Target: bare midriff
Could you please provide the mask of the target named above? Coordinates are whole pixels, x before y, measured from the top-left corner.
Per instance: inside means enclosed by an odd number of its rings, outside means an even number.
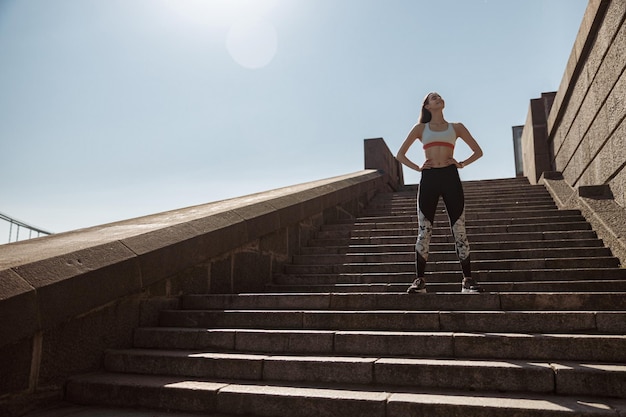
[[[432,168],[442,168],[450,165],[449,160],[453,157],[454,151],[452,148],[445,146],[433,146],[424,150],[426,159],[430,161]]]

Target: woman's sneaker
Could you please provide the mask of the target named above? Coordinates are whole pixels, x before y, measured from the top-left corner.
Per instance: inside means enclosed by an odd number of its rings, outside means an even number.
[[[423,277],[417,277],[413,282],[407,290],[407,293],[426,293],[426,283]]]
[[[468,277],[463,279],[462,284],[462,293],[477,293],[484,292],[484,289],[478,285],[474,279],[470,277]]]

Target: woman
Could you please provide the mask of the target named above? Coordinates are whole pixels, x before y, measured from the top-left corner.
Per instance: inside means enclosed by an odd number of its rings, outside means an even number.
[[[472,163],[481,157],[483,153],[479,145],[462,123],[450,123],[445,120],[443,113],[445,102],[438,93],[428,93],[424,100],[419,121],[411,130],[397,154],[397,159],[403,164],[422,173],[418,195],[418,217],[419,227],[416,245],[416,267],[417,277],[408,289],[408,293],[426,293],[426,284],[424,274],[429,252],[429,248],[436,209],[440,196],[443,197],[455,242],[455,247],[463,271],[462,292],[479,292],[483,291],[471,276],[470,250],[465,228],[464,194],[457,168],[462,168]],[[422,143],[426,160],[421,167],[407,158],[406,153],[418,138]],[[474,153],[468,158],[460,163],[453,157],[456,139],[461,138]]]

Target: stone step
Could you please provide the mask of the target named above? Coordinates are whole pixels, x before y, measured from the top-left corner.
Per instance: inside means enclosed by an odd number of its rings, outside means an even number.
[[[475,227],[485,227],[535,224],[547,224],[556,222],[561,223],[572,223],[579,224],[587,221],[580,215],[572,215],[574,216],[546,217],[522,218],[510,218],[482,220],[466,221],[466,228]],[[364,231],[381,229],[390,230],[412,228],[416,228],[417,222],[390,221],[386,222],[378,221],[380,222],[369,222],[365,223],[357,222],[352,223],[332,224],[323,225],[319,231]],[[445,216],[439,216],[435,218],[434,227],[449,228],[449,219]]]
[[[586,280],[594,281],[603,279],[612,280],[626,280],[626,269],[610,267],[596,268],[525,269],[507,270],[480,270],[474,269],[473,273],[484,282],[498,282],[505,283],[541,281],[563,281]],[[397,272],[390,272],[386,271],[330,273],[274,274],[274,283],[301,284],[308,282],[312,284],[327,283],[405,283],[414,280],[415,270]],[[448,283],[451,279],[456,282],[461,267],[448,270],[434,271],[428,270],[428,263],[426,277],[430,283]]]
[[[464,188],[464,194],[467,196],[475,196],[484,199],[490,199],[502,195],[514,195],[522,197],[538,194],[539,195],[549,195],[548,191],[544,186],[540,185],[538,186],[506,187],[494,187],[478,188],[474,187]],[[377,194],[372,200],[376,201],[380,200],[411,199],[415,199],[418,194],[418,188],[414,191],[402,192],[385,192]]]
[[[320,416],[337,417],[353,416],[372,417],[404,417],[420,415],[438,416],[457,415],[460,409],[467,417],[516,416],[522,417],[591,416],[618,416],[618,410],[624,410],[623,400],[577,396],[576,397],[538,393],[499,393],[475,391],[452,392],[448,390],[431,390],[369,386],[367,390],[341,385],[328,386],[320,385],[241,382],[219,382],[208,379],[176,376],[153,376],[107,373],[71,377],[66,388],[68,401],[84,404],[157,408],[204,413],[211,412],[265,416],[290,416],[297,410],[298,417],[316,417]]]
[[[515,259],[487,260],[472,260],[472,271],[498,271],[544,269],[552,269],[556,270],[568,268],[585,269],[619,267],[619,260],[611,256],[602,256],[598,257],[574,258]],[[297,275],[314,274],[366,273],[384,273],[415,272],[415,265],[414,261],[379,263],[372,262],[319,265],[305,265],[289,264],[284,267],[284,273]],[[431,262],[427,264],[426,272],[454,271],[459,269],[459,261],[445,261]]]
[[[491,235],[496,234],[531,233],[562,231],[590,231],[591,227],[588,222],[582,221],[577,222],[554,222],[542,224],[527,224],[495,225],[491,224],[485,225],[466,225],[466,230],[469,238],[475,234],[487,234]],[[417,236],[418,224],[411,224],[401,228],[386,228],[346,230],[320,230],[313,234],[315,239],[326,239],[352,237],[361,237],[398,236]],[[433,235],[446,235],[451,234],[449,224],[444,227],[434,228]]]
[[[574,292],[611,291],[626,292],[626,280],[605,280],[600,276],[594,280],[556,281],[552,280],[546,281],[495,282],[485,282],[478,279],[485,291],[490,292]],[[347,283],[325,284],[279,284],[267,285],[268,291],[277,292],[277,291],[297,293],[307,292],[316,293],[343,292],[347,293],[384,292],[395,292],[405,293],[411,280],[407,279],[404,283],[392,283],[378,282],[357,284]],[[426,288],[429,293],[458,293],[461,289],[461,275],[459,271],[456,275],[456,281],[454,282],[448,278],[447,282],[435,283],[429,282]]]
[[[576,231],[552,231],[548,232],[540,231],[535,232],[478,234],[471,235],[470,244],[472,245],[476,242],[498,243],[501,242],[518,242],[552,240],[562,240],[560,241],[597,239],[596,233],[592,230],[578,230]],[[413,230],[412,234],[398,236],[398,234],[354,237],[352,236],[336,236],[320,238],[319,236],[313,236],[309,242],[309,246],[349,246],[355,244],[374,244],[379,245],[402,244],[414,245],[417,237],[417,232]],[[431,244],[453,242],[452,234],[439,234],[439,230],[437,234],[433,234]]]
[[[472,249],[471,256],[473,261],[508,259],[567,258],[581,258],[610,257],[613,253],[606,247],[582,247],[580,248],[521,249],[482,251]],[[400,252],[360,252],[352,251],[346,254],[310,254],[293,256],[292,264],[299,265],[325,265],[353,263],[376,263],[415,262],[415,250],[411,247],[407,247],[408,250]],[[428,260],[432,262],[447,261],[456,261],[458,257],[451,244],[446,251],[437,251],[431,248]]]
[[[581,216],[580,210],[565,210],[551,209],[553,210],[529,211],[501,212],[490,213],[492,212],[476,212],[470,213],[466,212],[466,220],[469,222],[476,220],[487,221],[485,220],[514,219],[522,218],[526,219],[551,217],[552,218],[564,216]],[[399,222],[415,223],[419,220],[417,214],[411,215],[403,215],[381,216],[372,217],[364,216],[360,216],[355,219],[339,219],[327,224],[350,224],[359,223],[363,224],[374,223]],[[446,212],[437,212],[435,219],[444,221],[448,218]]]
[[[375,355],[383,357],[394,356],[420,358],[508,359],[577,361],[626,363],[626,335],[609,335],[514,333],[421,332],[417,331],[354,331],[330,330],[236,329],[188,328],[168,327],[141,327],[134,332],[134,347],[142,349],[216,350],[222,352],[285,354],[344,355]]]
[[[271,293],[229,294],[202,294],[181,296],[181,309],[186,310],[267,309],[271,310],[292,309],[354,311],[373,310],[405,310],[409,311],[420,310],[424,311],[439,310],[492,310],[517,311],[528,310],[545,311],[563,310],[567,311],[588,310],[607,311],[626,310],[626,292],[606,293],[602,292],[588,293],[516,293],[503,292],[497,293],[482,294],[478,297],[469,297],[465,294],[432,294],[422,297],[404,294],[374,293],[355,294],[339,293],[315,294],[306,293],[296,294]]]
[[[626,311],[413,311],[391,310],[359,311],[324,310],[305,310],[295,309],[293,310],[165,310],[160,312],[158,325],[171,327],[233,328],[312,330],[378,330],[401,331],[413,330],[419,331],[484,332],[564,333],[581,332],[607,334],[626,334]],[[467,296],[481,297],[481,293]]]
[[[558,209],[553,201],[546,200],[544,201],[522,201],[515,203],[490,203],[466,205],[465,210],[467,214],[500,212],[531,211],[540,211]],[[363,213],[364,217],[379,216],[417,214],[417,203],[413,204],[408,203],[399,205],[391,205],[369,206]],[[445,207],[442,202],[437,208],[438,211],[443,211]]]
[[[534,205],[543,206],[553,206],[554,202],[549,193],[547,192],[541,194],[527,195],[497,194],[487,197],[477,195],[475,196],[466,194],[465,199],[465,208],[475,210],[479,208],[487,208],[491,206],[509,207],[513,209],[518,209],[522,206]],[[416,208],[419,200],[415,195],[411,198],[379,199],[370,200],[365,210],[374,210],[394,208]],[[445,208],[445,202],[441,197],[437,204],[439,208]]]
[[[593,284],[601,280],[609,280],[615,283],[626,279],[626,269],[620,268],[599,268],[577,269],[562,268],[557,270],[546,269],[532,270],[504,270],[500,271],[486,270],[474,270],[473,274],[482,284],[497,283],[504,286],[515,285],[519,283],[542,282],[550,282],[557,283],[562,281],[573,282],[578,281],[582,282],[586,281]],[[380,272],[364,273],[307,274],[278,274],[273,277],[275,284],[299,285],[338,284],[400,283],[404,285],[410,283],[415,277],[415,270],[405,272],[391,273]],[[426,277],[429,284],[442,283],[446,284],[454,281],[456,285],[460,271],[451,271],[428,272]],[[503,289],[499,291],[507,291]]]
[[[561,395],[590,395],[608,397],[626,397],[626,365],[570,362],[546,362],[513,360],[423,359],[386,357],[277,355],[187,351],[127,349],[107,351],[104,360],[104,367],[107,372],[153,375],[168,375],[186,377],[273,382],[322,383],[361,385],[404,386],[428,388],[461,389],[469,387],[473,390],[488,391],[555,393]]]
[[[507,251],[514,250],[541,249],[545,250],[556,249],[581,248],[604,248],[602,240],[597,239],[564,240],[553,240],[528,241],[510,242],[471,242],[472,253],[483,251]],[[335,255],[353,253],[379,253],[392,252],[396,253],[403,252],[415,253],[414,240],[412,243],[379,245],[373,244],[354,244],[331,246],[307,246],[300,249],[300,255]],[[440,252],[450,250],[454,250],[449,241],[445,243],[431,243],[430,248],[431,252]]]

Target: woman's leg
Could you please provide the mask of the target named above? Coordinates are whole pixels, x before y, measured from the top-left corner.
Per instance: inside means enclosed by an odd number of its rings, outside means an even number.
[[[410,293],[425,293],[426,291],[424,278],[426,265],[428,257],[434,219],[434,217],[440,194],[437,185],[438,181],[435,181],[434,169],[422,172],[422,178],[420,182],[418,194],[418,235],[415,247],[416,278],[407,290]]]
[[[440,190],[436,178],[437,170],[434,169],[423,172],[420,184],[418,198],[418,235],[416,243],[416,271],[418,277],[424,277],[426,262],[428,258],[434,220],[436,209],[440,195]]]
[[[455,242],[455,249],[461,265],[464,277],[471,278],[470,247],[467,236],[465,224],[464,194],[461,182],[456,167],[450,165],[450,170],[446,172],[445,186],[442,195],[448,214],[451,227]]]

